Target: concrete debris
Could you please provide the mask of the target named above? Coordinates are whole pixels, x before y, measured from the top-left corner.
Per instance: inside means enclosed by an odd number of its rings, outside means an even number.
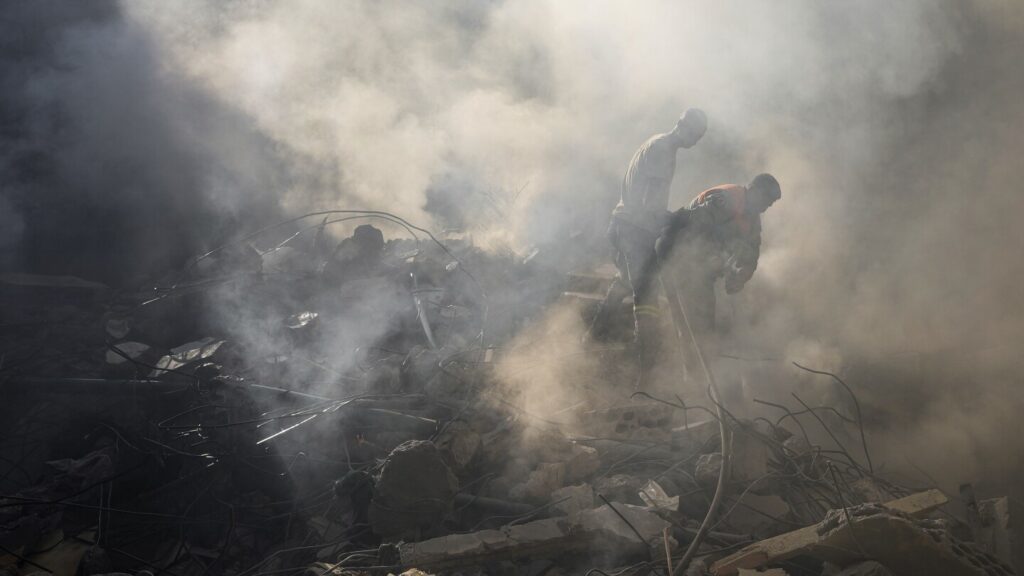
[[[573,531],[571,523],[565,519],[552,518],[491,530],[486,530],[465,534],[454,534],[422,541],[399,544],[400,564],[434,570],[475,565],[487,561],[554,555],[578,548],[584,544],[578,533]]]
[[[636,505],[644,505],[643,500],[639,497],[639,493],[643,488],[647,480],[638,477],[625,474],[614,474],[614,475],[598,479],[594,484],[596,492],[603,495],[611,501],[628,503]]]
[[[889,569],[882,564],[876,561],[865,561],[848,566],[835,574],[835,576],[896,576]]]
[[[595,504],[594,490],[590,484],[580,484],[580,485],[568,486],[558,489],[551,494],[551,503],[553,508],[569,516],[574,516],[586,510],[592,509]]]
[[[127,342],[119,342],[106,352],[105,357],[107,363],[113,366],[117,366],[129,363],[140,358],[147,352],[151,350],[150,346],[146,344],[138,342]]]
[[[435,442],[437,446],[445,455],[447,460],[455,471],[462,471],[468,468],[481,446],[481,436],[468,423],[461,421],[453,421],[447,426]]]
[[[451,512],[455,496],[458,491],[458,481],[444,461],[433,442],[412,440],[397,446],[387,458],[377,481],[369,510],[369,519],[373,532],[386,540],[409,539],[418,539],[431,534],[440,527],[445,516]]]
[[[515,500],[522,500],[539,502],[544,501],[556,490],[565,485],[566,481],[566,463],[541,463],[527,476],[526,480],[512,487],[509,493],[511,498]]]
[[[972,550],[962,543],[952,541],[946,532],[940,529],[916,524],[914,519],[948,502],[947,498],[938,490],[930,490],[881,505],[863,505],[849,511],[853,516],[853,525],[844,522],[846,510],[833,511],[820,523],[759,542],[718,561],[711,567],[715,576],[728,576],[738,573],[739,568],[757,568],[804,555],[843,565],[865,557],[877,559],[901,574],[1013,574],[1009,567],[998,567],[998,561]],[[971,567],[974,562],[991,568],[992,572],[979,572]],[[944,564],[957,565],[959,572],[945,572]]]
[[[855,419],[823,417],[837,435],[823,442],[815,415],[831,414],[829,407],[736,406],[741,398],[726,398],[728,443],[723,446],[713,404],[689,385],[632,396],[632,312],[627,305],[612,315],[624,324],[596,347],[573,340],[550,351],[560,358],[592,354],[597,370],[534,365],[519,338],[568,291],[595,301],[613,285],[611,274],[552,281],[550,251],[537,247],[533,257],[475,248],[469,235],[443,247],[426,240],[384,240],[383,231],[363,224],[340,244],[325,231],[333,215],[268,238],[252,237],[200,256],[138,293],[71,277],[0,276],[0,303],[7,332],[0,332],[0,483],[0,573],[24,575],[45,569],[62,576],[113,574],[351,576],[357,574],[567,576],[573,574],[668,574],[700,532],[693,560],[674,574],[851,576],[936,574],[1008,576],[1021,561],[1019,512],[1010,498],[968,499],[968,521],[926,518],[947,500],[938,490],[916,493],[894,483],[851,437]],[[715,497],[724,451],[730,455],[729,477]],[[228,324],[234,310],[260,311]],[[547,398],[552,381],[566,397]]]
[[[542,557],[586,550],[593,553],[612,550],[621,557],[636,553],[647,554],[649,547],[663,550],[663,544],[659,539],[670,524],[644,508],[614,503],[614,510],[607,505],[583,512],[571,518],[552,518],[504,527],[498,530],[486,530],[465,534],[454,534],[428,540],[399,544],[399,552],[402,565],[438,570],[474,565],[487,561]],[[673,539],[669,546],[676,546]]]
[[[650,554],[652,558],[664,553],[663,533],[671,527],[670,523],[648,509],[642,507],[612,502],[579,515],[577,525],[587,536],[591,543],[596,543],[599,549],[609,551],[621,556],[627,556],[631,554]],[[676,543],[670,536],[669,547],[674,548]]]

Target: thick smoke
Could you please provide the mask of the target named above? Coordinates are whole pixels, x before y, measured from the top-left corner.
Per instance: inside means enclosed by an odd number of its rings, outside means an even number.
[[[218,239],[219,231],[276,207],[274,192],[288,181],[290,169],[272,149],[274,144],[254,130],[246,117],[183,79],[173,67],[167,66],[162,48],[154,43],[151,32],[125,17],[117,3],[95,0],[88,2],[9,2],[0,21],[2,43],[0,112],[4,121],[0,140],[0,172],[3,190],[0,232],[4,269],[81,275],[88,278],[123,282],[143,274],[159,273]]]
[[[782,182],[784,197],[765,217],[765,244],[760,267],[748,289],[722,306],[727,350],[738,356],[780,360],[762,379],[748,373],[747,385],[757,397],[792,386],[829,387],[785,366],[789,359],[844,373],[871,406],[902,417],[891,437],[906,442],[888,456],[920,455],[937,442],[964,462],[945,478],[966,481],[988,471],[1007,472],[997,456],[1021,403],[1012,393],[1021,366],[1012,349],[1024,329],[1020,219],[1024,206],[1015,169],[1023,142],[1024,12],[1018,3],[915,0],[904,2],[568,2],[557,0],[434,3],[308,0],[293,2],[142,2],[73,4],[21,3],[5,17],[3,84],[3,242],[6,266],[91,274],[77,255],[83,246],[101,276],[139,259],[169,261],[212,243],[211,223],[262,223],[280,207],[291,214],[318,208],[381,208],[433,226],[468,224],[479,238],[524,246],[586,242],[603,251],[602,231],[632,150],[653,133],[669,130],[684,107],[702,106],[711,118],[708,134],[694,149],[682,153],[673,190],[673,208],[714,183],[745,181],[768,170]],[[49,219],[48,210],[79,202],[101,227]]]

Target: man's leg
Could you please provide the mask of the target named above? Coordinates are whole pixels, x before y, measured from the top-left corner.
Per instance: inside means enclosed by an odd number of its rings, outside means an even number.
[[[658,327],[660,312],[655,299],[655,282],[657,275],[657,260],[654,249],[655,235],[642,229],[630,229],[627,242],[624,234],[622,238],[628,279],[633,289],[634,336],[640,373],[637,389],[647,388],[651,371],[658,355]]]
[[[608,236],[610,243],[615,251],[615,263],[618,273],[611,283],[584,337],[584,342],[604,339],[607,335],[611,315],[622,303],[625,298],[631,294],[633,288],[629,283],[625,255],[621,248],[619,240],[618,226],[613,220],[609,227]]]

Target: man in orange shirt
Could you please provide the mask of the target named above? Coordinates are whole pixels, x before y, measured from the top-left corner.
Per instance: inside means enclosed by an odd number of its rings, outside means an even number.
[[[660,259],[666,263],[666,280],[672,278],[682,300],[689,323],[698,339],[706,338],[713,334],[715,326],[715,294],[714,285],[717,279],[724,278],[724,286],[727,294],[738,293],[752,276],[758,264],[761,241],[761,215],[775,202],[781,198],[781,189],[777,180],[769,174],[758,174],[747,187],[731,184],[716,186],[701,193],[686,207],[677,211],[659,239],[657,249]]]

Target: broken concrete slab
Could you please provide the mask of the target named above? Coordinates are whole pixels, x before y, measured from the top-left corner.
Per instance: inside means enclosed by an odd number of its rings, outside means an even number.
[[[713,564],[712,571],[717,576],[730,576],[736,574],[739,568],[756,568],[772,563],[788,559],[806,552],[819,542],[819,525],[812,525],[755,543]],[[932,489],[881,505],[886,509],[913,517],[921,516],[947,503],[948,499],[942,492]]]
[[[595,502],[594,492],[592,486],[588,484],[582,484],[578,485],[568,486],[555,491],[551,495],[552,507],[557,510],[569,516],[573,516],[583,511],[594,508]]]
[[[139,342],[130,342],[122,342],[112,345],[116,350],[111,349],[106,351],[105,358],[106,363],[112,366],[120,366],[138,359],[151,350],[149,345]]]
[[[644,504],[638,494],[647,481],[638,477],[625,474],[616,474],[608,477],[601,478],[595,482],[594,487],[598,494],[602,494],[611,501],[622,502],[639,506]]]
[[[599,543],[603,550],[615,550],[617,555],[638,554],[646,553],[654,557],[664,554],[663,532],[672,525],[647,508],[613,502],[582,513],[578,517],[578,527],[585,532],[591,541]],[[669,546],[674,548],[677,543],[670,537]]]
[[[649,545],[663,554],[662,532],[671,525],[646,508],[614,503],[614,511],[607,505],[583,512],[573,518],[550,518],[493,530],[484,530],[467,534],[454,534],[424,541],[399,544],[398,549],[402,566],[416,566],[422,569],[439,570],[488,562],[528,557],[535,558],[590,549],[595,552],[614,550],[617,556],[644,555],[650,553]],[[641,540],[633,529],[640,533]]]
[[[437,570],[478,564],[483,562],[526,557],[541,557],[579,548],[585,543],[566,518],[551,518],[493,530],[484,530],[466,534],[454,534],[417,542],[402,543],[398,547],[402,566],[417,566],[422,569]]]
[[[878,505],[862,505],[849,511],[851,522],[846,520],[846,511],[833,510],[819,526],[819,542],[806,552],[810,556],[840,564],[847,564],[865,558],[871,558],[886,566],[894,573],[910,576],[929,576],[933,574],[956,576],[1008,576],[1014,573],[1011,568],[972,544],[952,537],[945,521],[914,520],[911,516],[889,511]]]
[[[562,463],[542,463],[537,465],[535,469],[529,473],[525,481],[515,485],[509,491],[510,498],[514,500],[540,502],[544,501],[556,490],[564,486],[566,465]]]
[[[893,572],[877,561],[866,561],[854,564],[847,567],[838,572],[835,576],[894,576]]]

